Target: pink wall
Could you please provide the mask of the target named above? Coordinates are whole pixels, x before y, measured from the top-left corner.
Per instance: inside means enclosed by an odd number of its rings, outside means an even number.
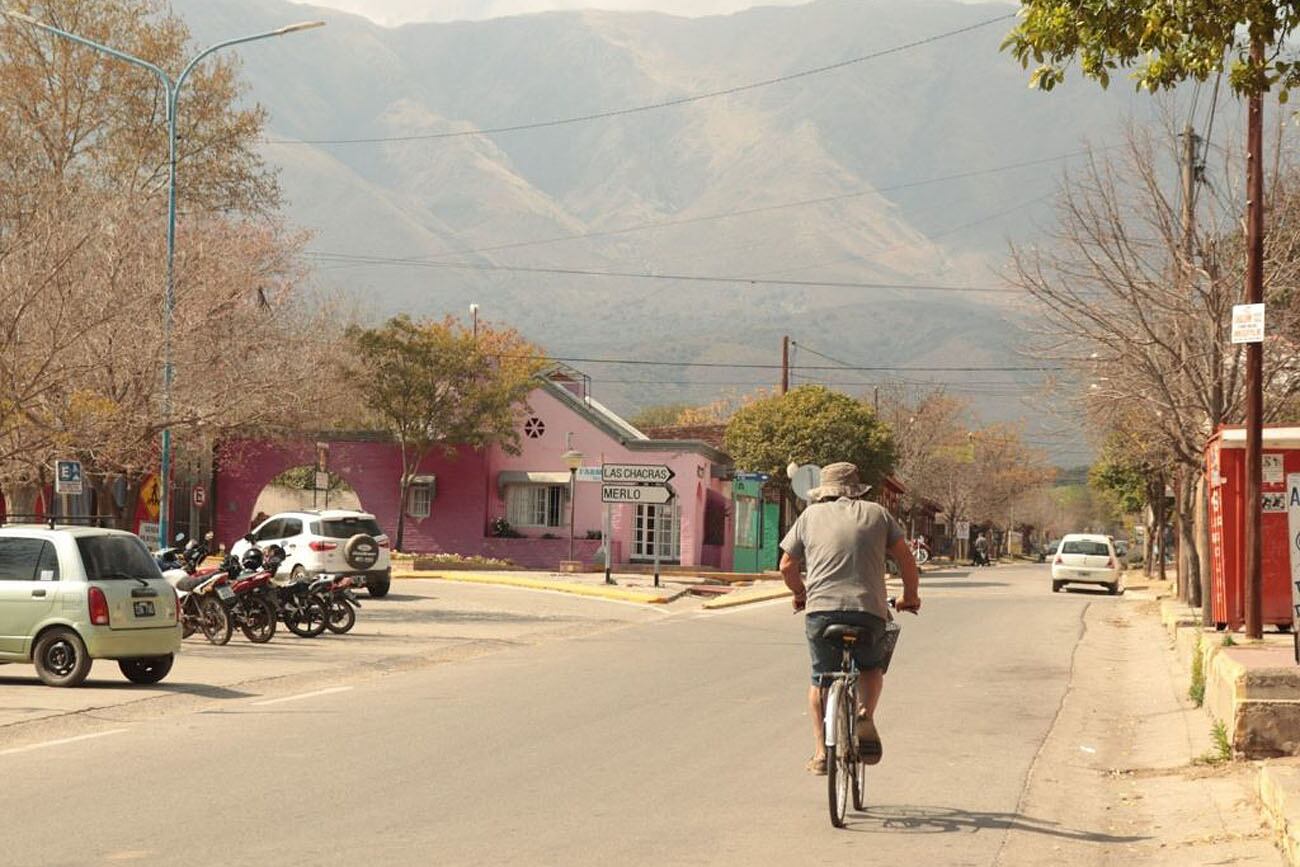
[[[485,494],[481,481],[486,468],[483,454],[463,448],[452,459],[436,453],[425,458],[418,473],[437,475],[437,490],[428,519],[406,518],[404,548],[414,551],[472,553],[480,548],[484,534]],[[228,544],[248,531],[256,498],[271,479],[288,468],[315,464],[314,441],[271,441],[235,441],[221,445],[215,495],[217,540]],[[329,467],[355,490],[364,509],[374,514],[385,533],[396,534],[401,466],[399,450],[395,443],[376,441],[337,441],[330,444]]]
[[[554,395],[540,388],[529,397],[531,415],[545,424],[545,433],[538,439],[521,438],[522,454],[510,456],[499,449],[490,450],[488,460],[489,482],[488,500],[489,518],[506,515],[506,505],[497,485],[498,474],[503,471],[568,472],[562,455],[569,447],[566,434],[572,433],[572,446],[584,454],[583,465],[595,467],[605,463],[666,464],[677,474],[671,482],[681,507],[681,564],[702,565],[702,557],[706,492],[711,488],[722,492],[724,483],[712,478],[712,462],[702,455],[679,451],[651,451],[629,449],[578,414]],[[589,530],[601,529],[604,506],[600,500],[600,484],[578,482],[575,500],[575,533],[580,540]],[[635,505],[620,504],[612,507],[616,553],[626,560],[634,553]],[[521,529],[527,535],[540,535],[543,530]],[[550,529],[552,533],[568,535],[565,527]],[[727,544],[731,539],[728,522]],[[729,551],[724,562],[731,563]]]
[[[446,552],[504,557],[527,567],[554,568],[568,555],[567,513],[564,526],[546,529],[518,528],[532,538],[550,532],[558,539],[497,539],[487,535],[491,520],[507,515],[497,476],[505,470],[568,473],[561,455],[570,447],[565,434],[572,432],[572,446],[584,454],[584,465],[596,467],[605,462],[669,465],[676,475],[672,482],[681,508],[681,564],[730,567],[733,519],[727,515],[723,545],[704,546],[707,492],[714,491],[714,508],[729,507],[729,484],[713,478],[713,463],[703,455],[677,450],[653,451],[629,448],[550,392],[541,387],[531,394],[528,418],[537,417],[545,426],[544,435],[535,439],[521,436],[521,455],[509,455],[497,447],[482,453],[462,448],[454,459],[436,453],[425,460],[418,473],[437,475],[437,490],[428,519],[406,518],[404,549],[420,553]],[[291,467],[315,464],[314,442],[305,441],[236,441],[221,446],[215,489],[217,539],[228,544],[248,531],[253,507],[263,487],[276,475]],[[375,514],[382,528],[392,536],[397,526],[400,455],[394,442],[342,440],[330,443],[329,468],[353,486],[364,509]],[[598,483],[578,483],[575,506],[575,549],[583,560],[592,561],[599,543],[585,538],[587,530],[600,530],[604,511]],[[614,561],[627,562],[634,552],[634,505],[612,507]]]

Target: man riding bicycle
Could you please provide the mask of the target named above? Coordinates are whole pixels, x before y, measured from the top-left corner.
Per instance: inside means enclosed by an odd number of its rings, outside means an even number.
[[[863,673],[858,682],[858,724],[859,750],[866,764],[878,764],[884,752],[873,717],[883,688],[885,657],[885,626],[890,617],[885,580],[885,555],[891,555],[900,566],[905,591],[895,607],[900,611],[920,611],[918,570],[903,529],[884,507],[863,499],[870,487],[861,483],[856,465],[840,461],[823,468],[820,485],[809,492],[810,506],[801,514],[783,540],[780,570],[793,595],[794,610],[806,610],[805,630],[812,662],[812,683],[808,698],[815,739],[815,753],[807,768],[815,774],[826,774],[826,755],[823,710],[830,675],[839,670],[841,649],[820,637],[830,623],[847,623],[865,628],[870,638],[854,647],[855,660]]]

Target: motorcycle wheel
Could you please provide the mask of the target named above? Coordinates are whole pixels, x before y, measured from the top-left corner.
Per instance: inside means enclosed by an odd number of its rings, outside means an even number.
[[[200,603],[201,623],[201,628],[208,641],[215,645],[220,646],[227,644],[232,636],[233,627],[229,613],[221,602],[214,598],[209,598]]]
[[[355,608],[345,599],[340,597],[332,600],[329,605],[329,615],[327,626],[330,631],[336,634],[345,634],[352,629],[356,621]]]
[[[255,597],[243,601],[244,611],[241,619],[240,628],[247,640],[253,643],[265,643],[271,640],[277,631],[278,619],[274,606],[266,599],[261,597]]]
[[[329,622],[329,614],[325,605],[317,597],[312,597],[293,609],[285,611],[285,623],[292,632],[300,637],[310,638],[319,636],[327,627]]]

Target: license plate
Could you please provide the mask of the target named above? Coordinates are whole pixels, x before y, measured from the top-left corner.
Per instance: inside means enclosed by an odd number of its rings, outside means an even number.
[[[134,616],[138,618],[149,617],[155,616],[155,606],[153,601],[136,601],[133,606],[134,612]]]
[[[235,595],[232,589],[225,585],[219,585],[216,589],[219,598],[224,601],[228,601],[234,598]]]
[[[1088,571],[1084,570],[1076,570],[1075,574],[1079,577],[1091,577],[1092,573]]]

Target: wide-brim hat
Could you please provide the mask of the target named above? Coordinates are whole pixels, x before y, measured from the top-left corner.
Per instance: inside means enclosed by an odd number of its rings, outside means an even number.
[[[864,496],[872,487],[861,482],[858,469],[854,464],[847,462],[836,462],[822,468],[820,484],[808,492],[809,501],[844,497],[853,498]]]

